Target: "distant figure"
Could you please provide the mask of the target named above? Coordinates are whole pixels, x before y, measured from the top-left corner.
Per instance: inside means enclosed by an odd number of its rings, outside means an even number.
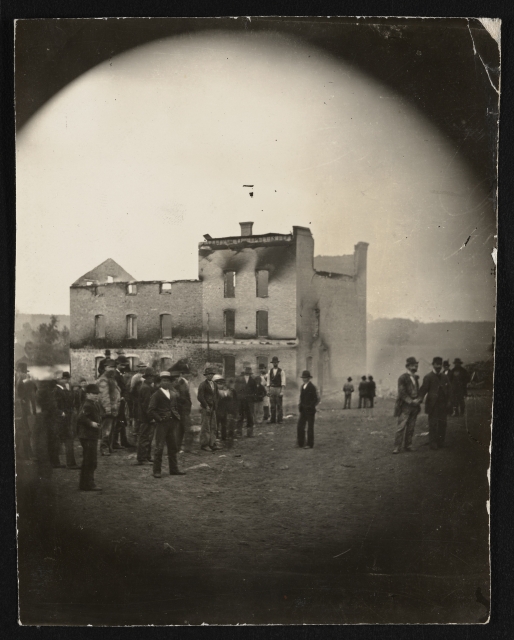
[[[34,457],[32,448],[31,439],[35,442],[35,426],[37,409],[36,406],[36,400],[37,386],[31,378],[30,373],[25,362],[18,362],[16,369],[15,389],[16,393],[15,402],[15,412],[16,418],[20,418],[16,421],[17,429],[17,442],[19,439],[19,451],[24,459],[30,459]]]
[[[184,450],[190,452],[192,447],[193,437],[191,430],[191,415],[192,403],[189,385],[189,377],[191,373],[186,360],[182,359],[169,369],[170,373],[177,370],[180,374],[178,379],[177,388],[179,395],[178,406],[180,417],[180,421],[178,433],[178,449],[180,453],[184,442]]]
[[[266,365],[262,362],[259,366],[259,374],[262,380],[262,383],[266,390],[266,394],[263,400],[263,420],[267,422],[270,418],[270,409],[269,384],[269,376],[267,372]]]
[[[105,369],[105,365],[106,361],[111,359],[111,353],[110,349],[106,349],[104,352],[104,358],[99,362],[98,366],[97,377],[99,377],[104,374]]]
[[[406,367],[408,372],[401,375],[398,380],[398,393],[393,416],[398,417],[398,428],[396,432],[394,454],[398,454],[403,448],[407,451],[412,451],[412,441],[416,420],[420,410],[421,399],[419,396],[419,376],[415,375],[418,369],[418,363],[414,357],[408,357],[406,363]]]
[[[233,440],[237,422],[238,414],[238,401],[237,394],[235,390],[235,379],[231,377],[226,380],[227,394],[223,400],[225,406],[226,416],[226,437],[229,441]],[[224,439],[224,432],[222,426],[222,439]]]
[[[226,430],[226,417],[227,417],[225,405],[223,401],[227,394],[225,383],[225,378],[219,374],[215,374],[212,380],[216,385],[218,392],[218,403],[216,409],[216,439],[220,439],[222,429]]]
[[[202,420],[200,438],[201,449],[205,451],[210,450],[215,451],[217,448],[215,443],[216,439],[216,411],[219,399],[218,389],[215,382],[212,381],[216,371],[211,367],[207,367],[204,371],[205,380],[198,386],[197,398],[201,406],[201,416]]]
[[[359,396],[359,403],[358,407],[359,409],[367,407],[368,384],[366,376],[362,376],[361,381],[358,388]]]
[[[447,424],[447,416],[450,409],[451,412],[451,390],[450,383],[447,376],[442,373],[442,358],[436,357],[432,361],[433,370],[424,377],[422,386],[419,391],[419,397],[423,400],[426,395],[425,404],[425,411],[428,415],[429,435],[429,441],[431,449],[437,449],[443,447],[444,443]]]
[[[270,425],[275,423],[282,424],[283,418],[283,400],[286,384],[286,378],[285,373],[282,369],[278,367],[279,361],[278,357],[274,356],[272,359],[272,367],[269,372],[268,377],[268,392],[270,399],[271,416],[269,421]]]
[[[97,467],[97,456],[98,442],[101,431],[101,411],[97,401],[99,396],[99,387],[95,384],[88,384],[85,389],[86,398],[80,409],[77,419],[78,436],[83,449],[83,458],[80,475],[79,486],[79,490],[86,491],[100,491],[102,487],[96,486],[94,478],[94,472]]]
[[[155,428],[155,424],[149,416],[148,411],[150,400],[155,390],[154,382],[155,378],[155,372],[153,368],[147,367],[143,374],[143,383],[139,388],[138,401],[139,431],[137,447],[136,462],[137,465],[142,465],[146,462],[153,462],[151,455],[151,449]]]
[[[58,420],[60,412],[58,409],[55,394],[56,380],[43,380],[39,384],[36,396],[37,407],[41,410],[36,415],[37,438],[38,442],[37,451],[38,462],[41,470],[48,464],[54,468],[61,468],[65,466],[60,461],[60,444],[58,432]]]
[[[263,377],[259,374],[253,377],[255,383],[255,392],[253,406],[253,413],[254,423],[258,428],[262,425],[264,418],[264,400],[267,396],[267,390],[264,384]]]
[[[470,380],[469,372],[462,366],[462,362],[458,357],[454,361],[454,367],[451,372],[451,389],[453,412],[454,416],[464,415],[465,411],[465,399],[467,395],[467,386]]]
[[[74,456],[74,439],[75,439],[73,415],[74,407],[74,396],[69,383],[69,372],[65,378],[66,371],[56,381],[56,385],[54,389],[54,393],[57,405],[58,436],[65,446],[66,460],[66,467],[69,469],[79,469]]]
[[[311,381],[312,377],[309,371],[305,370],[301,375],[302,383],[300,391],[299,412],[299,418],[297,426],[297,443],[300,448],[313,448],[314,444],[314,427],[316,408],[320,400],[317,389]],[[305,447],[305,428],[307,424],[307,444]]]
[[[374,380],[372,375],[368,376],[367,390],[368,406],[371,408],[375,407],[374,406],[374,399],[376,396],[376,384]]]
[[[110,359],[105,361],[104,373],[98,378],[97,383],[100,392],[99,401],[102,411],[102,429],[100,446],[101,456],[110,456],[112,452],[112,447],[113,427],[118,416],[121,399],[121,394],[120,389],[116,381],[115,366],[115,362]]]
[[[451,382],[451,376],[450,365],[449,360],[444,360],[443,363],[443,375],[448,376],[448,378]]]
[[[239,414],[236,431],[237,435],[242,436],[243,421],[246,420],[247,437],[253,437],[254,415],[254,403],[257,396],[257,383],[252,374],[252,368],[246,365],[241,375],[236,378],[235,387],[239,405]]]
[[[343,409],[351,409],[351,404],[352,394],[354,391],[354,387],[352,383],[352,379],[350,376],[343,388],[344,396],[345,396],[345,400]]]

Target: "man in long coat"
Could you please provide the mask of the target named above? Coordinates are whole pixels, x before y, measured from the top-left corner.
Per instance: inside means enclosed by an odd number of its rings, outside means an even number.
[[[257,395],[257,381],[253,378],[251,367],[246,366],[242,374],[236,378],[235,385],[235,390],[237,395],[239,414],[236,429],[236,434],[242,435],[243,420],[246,419],[247,437],[253,437],[254,415],[254,405]],[[272,419],[273,417],[273,408],[272,410]]]
[[[205,451],[209,449],[213,451],[217,450],[216,443],[216,432],[217,428],[216,417],[216,411],[219,399],[219,393],[216,385],[212,380],[216,370],[208,366],[204,371],[205,380],[198,386],[197,398],[201,406],[201,417],[202,421],[201,426],[200,441],[201,449]]]
[[[454,361],[454,367],[451,371],[451,382],[452,402],[454,414],[455,416],[464,415],[465,411],[465,399],[467,395],[467,386],[470,380],[469,372],[462,366],[462,362],[458,357]]]
[[[451,411],[451,392],[450,383],[447,376],[442,373],[442,366],[443,360],[439,357],[435,357],[432,362],[433,370],[424,377],[422,386],[419,391],[419,396],[421,400],[425,399],[425,411],[428,415],[429,435],[429,441],[431,449],[437,449],[444,446],[447,423],[448,412]]]
[[[299,410],[299,417],[297,425],[297,443],[300,448],[313,448],[314,444],[314,424],[317,404],[318,406],[320,399],[317,389],[311,381],[312,377],[309,371],[305,370],[301,374],[302,382],[300,391]],[[307,424],[307,444],[305,447],[305,428]]]
[[[416,420],[420,411],[419,384],[419,376],[415,375],[418,369],[418,363],[414,357],[408,357],[406,363],[407,372],[401,375],[398,380],[398,393],[395,405],[394,416],[398,418],[398,427],[395,438],[395,446],[393,453],[398,454],[403,448],[407,451],[412,451],[412,441]]]

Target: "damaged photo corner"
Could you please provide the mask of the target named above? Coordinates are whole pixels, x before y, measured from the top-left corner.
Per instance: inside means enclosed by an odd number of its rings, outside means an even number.
[[[229,17],[225,18],[28,19],[15,22],[16,168],[16,297],[14,371],[19,618],[21,626],[72,626],[374,624],[486,624],[490,609],[489,492],[496,303],[497,177],[500,80],[500,20],[475,18]]]

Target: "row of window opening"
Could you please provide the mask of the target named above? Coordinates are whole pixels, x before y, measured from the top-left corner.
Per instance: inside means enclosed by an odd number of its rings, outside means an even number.
[[[172,318],[170,314],[160,314],[160,327],[161,339],[168,339],[172,338]],[[129,339],[137,339],[137,333],[138,327],[136,315],[130,314],[126,316],[126,337]],[[95,338],[102,339],[106,337],[106,324],[104,315],[95,315]]]
[[[258,270],[254,273],[256,274],[256,297],[260,297],[263,298],[268,297],[269,271],[267,270]],[[224,271],[224,298],[236,298],[236,271]]]

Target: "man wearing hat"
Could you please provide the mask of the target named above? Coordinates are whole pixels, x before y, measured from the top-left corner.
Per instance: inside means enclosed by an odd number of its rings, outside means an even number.
[[[262,403],[263,411],[263,420],[267,422],[270,418],[270,401],[268,389],[269,389],[269,378],[266,365],[263,363],[259,363],[259,376],[261,377],[261,381],[266,390],[266,394],[263,399],[263,405]]]
[[[425,399],[425,411],[428,415],[429,435],[429,441],[431,449],[437,449],[443,447],[446,433],[448,411],[451,410],[451,392],[450,383],[447,376],[443,375],[442,370],[443,359],[439,357],[435,357],[432,362],[433,370],[424,377],[422,385],[419,391],[419,396],[421,400]]]
[[[137,465],[142,465],[146,462],[153,462],[151,458],[151,447],[155,429],[155,424],[151,419],[148,413],[149,404],[152,396],[155,391],[154,381],[155,377],[155,370],[151,367],[146,367],[142,376],[143,382],[139,388],[137,402],[139,422],[139,432],[137,446]]]
[[[268,384],[269,382],[268,392],[270,399],[270,405],[271,413],[270,424],[279,423],[277,424],[282,424],[283,418],[283,397],[286,385],[286,379],[285,372],[278,366],[279,360],[277,356],[272,357],[272,367],[269,372],[268,377]]]
[[[161,479],[161,468],[164,446],[166,445],[168,454],[169,470],[170,475],[186,475],[178,469],[177,452],[177,434],[180,418],[178,410],[178,398],[177,385],[179,376],[179,372],[162,371],[160,375],[160,386],[151,397],[148,409],[148,417],[156,423],[155,434],[155,443],[153,469],[153,476]]]
[[[358,387],[359,399],[359,403],[358,407],[359,409],[363,408],[367,408],[368,404],[368,382],[366,376],[362,376]]]
[[[101,424],[101,412],[97,401],[98,399],[100,390],[96,384],[88,384],[85,389],[86,395],[86,399],[83,404],[77,418],[77,422],[78,436],[83,449],[83,459],[81,469],[79,484],[79,489],[83,491],[99,491],[102,489],[96,485],[94,479],[94,472],[97,466],[97,458],[98,440],[100,436]]]
[[[31,439],[34,435],[35,420],[36,412],[36,400],[37,386],[30,376],[26,362],[18,362],[16,369],[15,388],[16,392],[15,405],[15,411],[17,432],[16,434],[20,441],[17,451],[21,451],[22,455],[25,459],[32,459],[33,453]]]
[[[143,375],[147,367],[147,365],[143,363],[138,363],[136,371],[131,378],[128,392],[133,436],[137,437],[139,434],[140,421],[139,410],[139,391],[144,380]]]
[[[104,375],[103,374],[105,370],[105,365],[106,361],[111,359],[111,353],[110,349],[106,349],[104,352],[104,357],[103,359],[99,361],[98,368],[98,377],[102,375]]]
[[[54,391],[58,412],[58,432],[60,440],[64,443],[66,456],[66,467],[69,469],[79,469],[74,456],[74,441],[73,422],[74,398],[73,393],[69,384],[70,376],[68,372],[59,372],[57,375],[56,385]]]
[[[311,381],[312,377],[309,371],[305,370],[301,374],[302,383],[300,392],[299,413],[299,419],[297,425],[297,443],[300,448],[313,448],[314,444],[314,426],[316,407],[319,403],[320,399],[316,388]],[[305,428],[307,424],[307,446],[305,446]]]
[[[464,415],[465,411],[465,399],[467,395],[467,386],[470,380],[469,372],[461,365],[463,364],[459,357],[454,360],[454,367],[451,371],[451,379],[450,377],[453,411],[455,416]]]
[[[185,439],[185,450],[191,451],[192,442],[191,421],[190,414],[191,416],[192,403],[189,386],[189,382],[188,377],[191,373],[186,359],[181,359],[169,369],[170,373],[175,371],[179,373],[177,388],[179,395],[178,406],[180,417],[180,421],[177,438],[177,442],[178,450],[181,451],[182,445]]]
[[[198,386],[197,398],[201,406],[201,417],[202,421],[201,426],[200,441],[201,449],[205,451],[209,450],[216,451],[216,433],[217,429],[216,418],[216,412],[219,400],[219,392],[216,383],[212,381],[216,371],[211,367],[207,367],[204,371],[205,380]]]
[[[416,373],[418,369],[418,363],[414,357],[408,357],[406,363],[407,372],[401,375],[398,380],[398,393],[395,405],[394,416],[398,418],[398,426],[395,438],[395,446],[393,453],[398,454],[403,448],[407,451],[412,451],[412,441],[416,420],[420,410],[421,399],[419,396],[419,377]]]
[[[238,419],[236,425],[236,435],[242,436],[243,421],[246,419],[247,437],[253,437],[254,415],[254,403],[258,396],[257,384],[252,375],[252,369],[249,365],[245,365],[241,375],[236,378],[235,385],[235,389],[238,401]]]
[[[106,359],[104,373],[98,378],[97,383],[99,390],[99,401],[102,412],[102,430],[100,447],[102,456],[110,456],[112,451],[112,443],[113,427],[119,412],[121,397],[121,391],[116,381],[115,362],[111,359]]]
[[[345,395],[345,400],[343,409],[351,409],[351,401],[352,395],[354,391],[354,387],[352,383],[352,379],[350,376],[347,380],[347,381],[343,387],[344,397]]]

